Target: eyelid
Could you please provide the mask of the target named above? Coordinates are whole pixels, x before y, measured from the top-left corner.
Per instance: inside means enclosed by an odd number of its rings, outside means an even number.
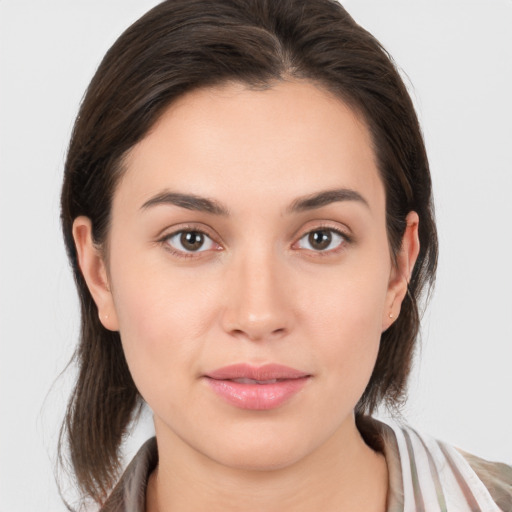
[[[162,245],[172,254],[181,257],[196,257],[210,251],[220,251],[224,249],[223,244],[219,241],[220,237],[216,234],[213,234],[211,229],[202,224],[180,224],[175,226],[167,227],[159,233],[156,242]],[[185,232],[196,232],[201,234],[211,240],[212,243],[217,246],[213,249],[209,249],[193,251],[180,250],[172,246],[168,241],[171,238]]]
[[[293,237],[294,241],[291,248],[306,251],[317,256],[325,256],[334,254],[342,250],[354,241],[350,229],[341,227],[337,221],[334,226],[331,221],[318,221],[314,222],[309,222],[299,230],[297,234]],[[193,251],[183,251],[172,247],[168,242],[169,238],[184,232],[197,232],[209,238],[217,247],[212,250],[219,251],[225,250],[223,244],[219,235],[209,227],[201,223],[188,223],[172,226],[168,226],[159,233],[156,243],[165,245],[166,250],[176,255],[183,257],[196,257],[203,253],[210,252],[212,249]],[[306,236],[316,231],[330,231],[342,237],[343,241],[334,249],[323,250],[305,249],[297,247],[298,243]]]
[[[305,235],[315,231],[324,230],[330,230],[338,233],[348,240],[353,241],[354,237],[350,228],[344,224],[338,221],[324,220],[320,219],[316,220],[317,219],[306,222],[302,225],[295,233],[292,238],[297,240]]]
[[[353,237],[348,228],[343,229],[338,223],[335,227],[331,222],[321,222],[313,224],[309,223],[299,231],[299,234],[295,237],[295,241],[292,245],[292,248],[305,251],[315,256],[326,256],[334,254],[344,249],[349,244],[353,243]],[[326,250],[321,250],[307,249],[296,247],[303,238],[316,231],[330,231],[342,237],[343,241],[335,248]]]

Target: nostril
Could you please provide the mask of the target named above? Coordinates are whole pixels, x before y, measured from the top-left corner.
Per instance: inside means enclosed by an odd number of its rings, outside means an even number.
[[[221,322],[224,331],[234,337],[253,341],[262,340],[275,340],[285,335],[289,332],[292,310],[285,301],[279,300],[275,297],[274,289],[267,289],[268,293],[259,292],[253,287],[249,290],[245,287],[243,291],[245,300],[239,300],[241,292],[233,294],[222,310]]]
[[[245,338],[253,341],[270,340],[281,337],[286,333],[287,329],[285,328],[267,329],[263,328],[259,329],[252,326],[252,328],[244,329],[231,329],[231,335],[238,338]]]

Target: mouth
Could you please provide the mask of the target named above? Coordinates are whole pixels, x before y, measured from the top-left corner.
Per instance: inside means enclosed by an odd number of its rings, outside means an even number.
[[[282,406],[303,389],[310,379],[311,375],[296,369],[281,365],[269,364],[258,367],[246,364],[238,364],[221,368],[208,373],[204,377],[212,390],[223,400],[240,409],[259,410],[270,410]]]
[[[229,379],[227,380],[232,380],[232,382],[234,382],[242,384],[257,384],[261,385],[272,384],[281,381],[286,379],[276,379],[262,380],[258,380],[247,378],[238,378],[236,379]]]

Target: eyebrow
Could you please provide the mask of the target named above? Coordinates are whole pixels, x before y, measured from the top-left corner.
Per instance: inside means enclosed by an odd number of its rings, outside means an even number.
[[[190,210],[205,212],[217,215],[228,216],[229,212],[228,209],[215,200],[192,194],[179,193],[167,191],[156,195],[148,200],[142,205],[141,209],[145,210],[158,205],[173,205]],[[351,189],[341,188],[337,189],[328,190],[301,197],[293,201],[291,205],[287,208],[287,213],[295,213],[316,209],[335,202],[354,201],[358,202],[369,208],[369,204],[363,196],[356,191]]]
[[[289,213],[301,212],[319,208],[335,202],[355,201],[360,203],[369,208],[369,204],[364,197],[355,190],[344,188],[336,189],[323,191],[299,198],[294,201],[288,209]]]
[[[145,210],[158,205],[174,205],[185,209],[211,213],[217,215],[227,216],[229,214],[228,210],[216,201],[214,200],[192,194],[188,194],[171,192],[164,192],[151,198],[142,205],[141,209]]]

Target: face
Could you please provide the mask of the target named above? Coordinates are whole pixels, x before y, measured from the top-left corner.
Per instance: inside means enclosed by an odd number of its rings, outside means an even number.
[[[131,150],[125,161],[126,171],[114,195],[106,271],[97,264],[99,279],[90,286],[105,327],[120,331],[127,362],[138,389],[154,413],[158,437],[228,466],[260,468],[283,467],[309,455],[353,423],[353,411],[368,382],[377,356],[381,334],[398,312],[403,294],[403,275],[409,262],[397,269],[392,265],[386,232],[384,190],[375,162],[368,130],[355,113],[335,97],[307,82],[281,82],[262,92],[236,84],[190,92],[172,105],[145,138]],[[74,227],[78,247],[87,237],[87,223]],[[80,262],[90,284],[86,260],[85,255]]]

